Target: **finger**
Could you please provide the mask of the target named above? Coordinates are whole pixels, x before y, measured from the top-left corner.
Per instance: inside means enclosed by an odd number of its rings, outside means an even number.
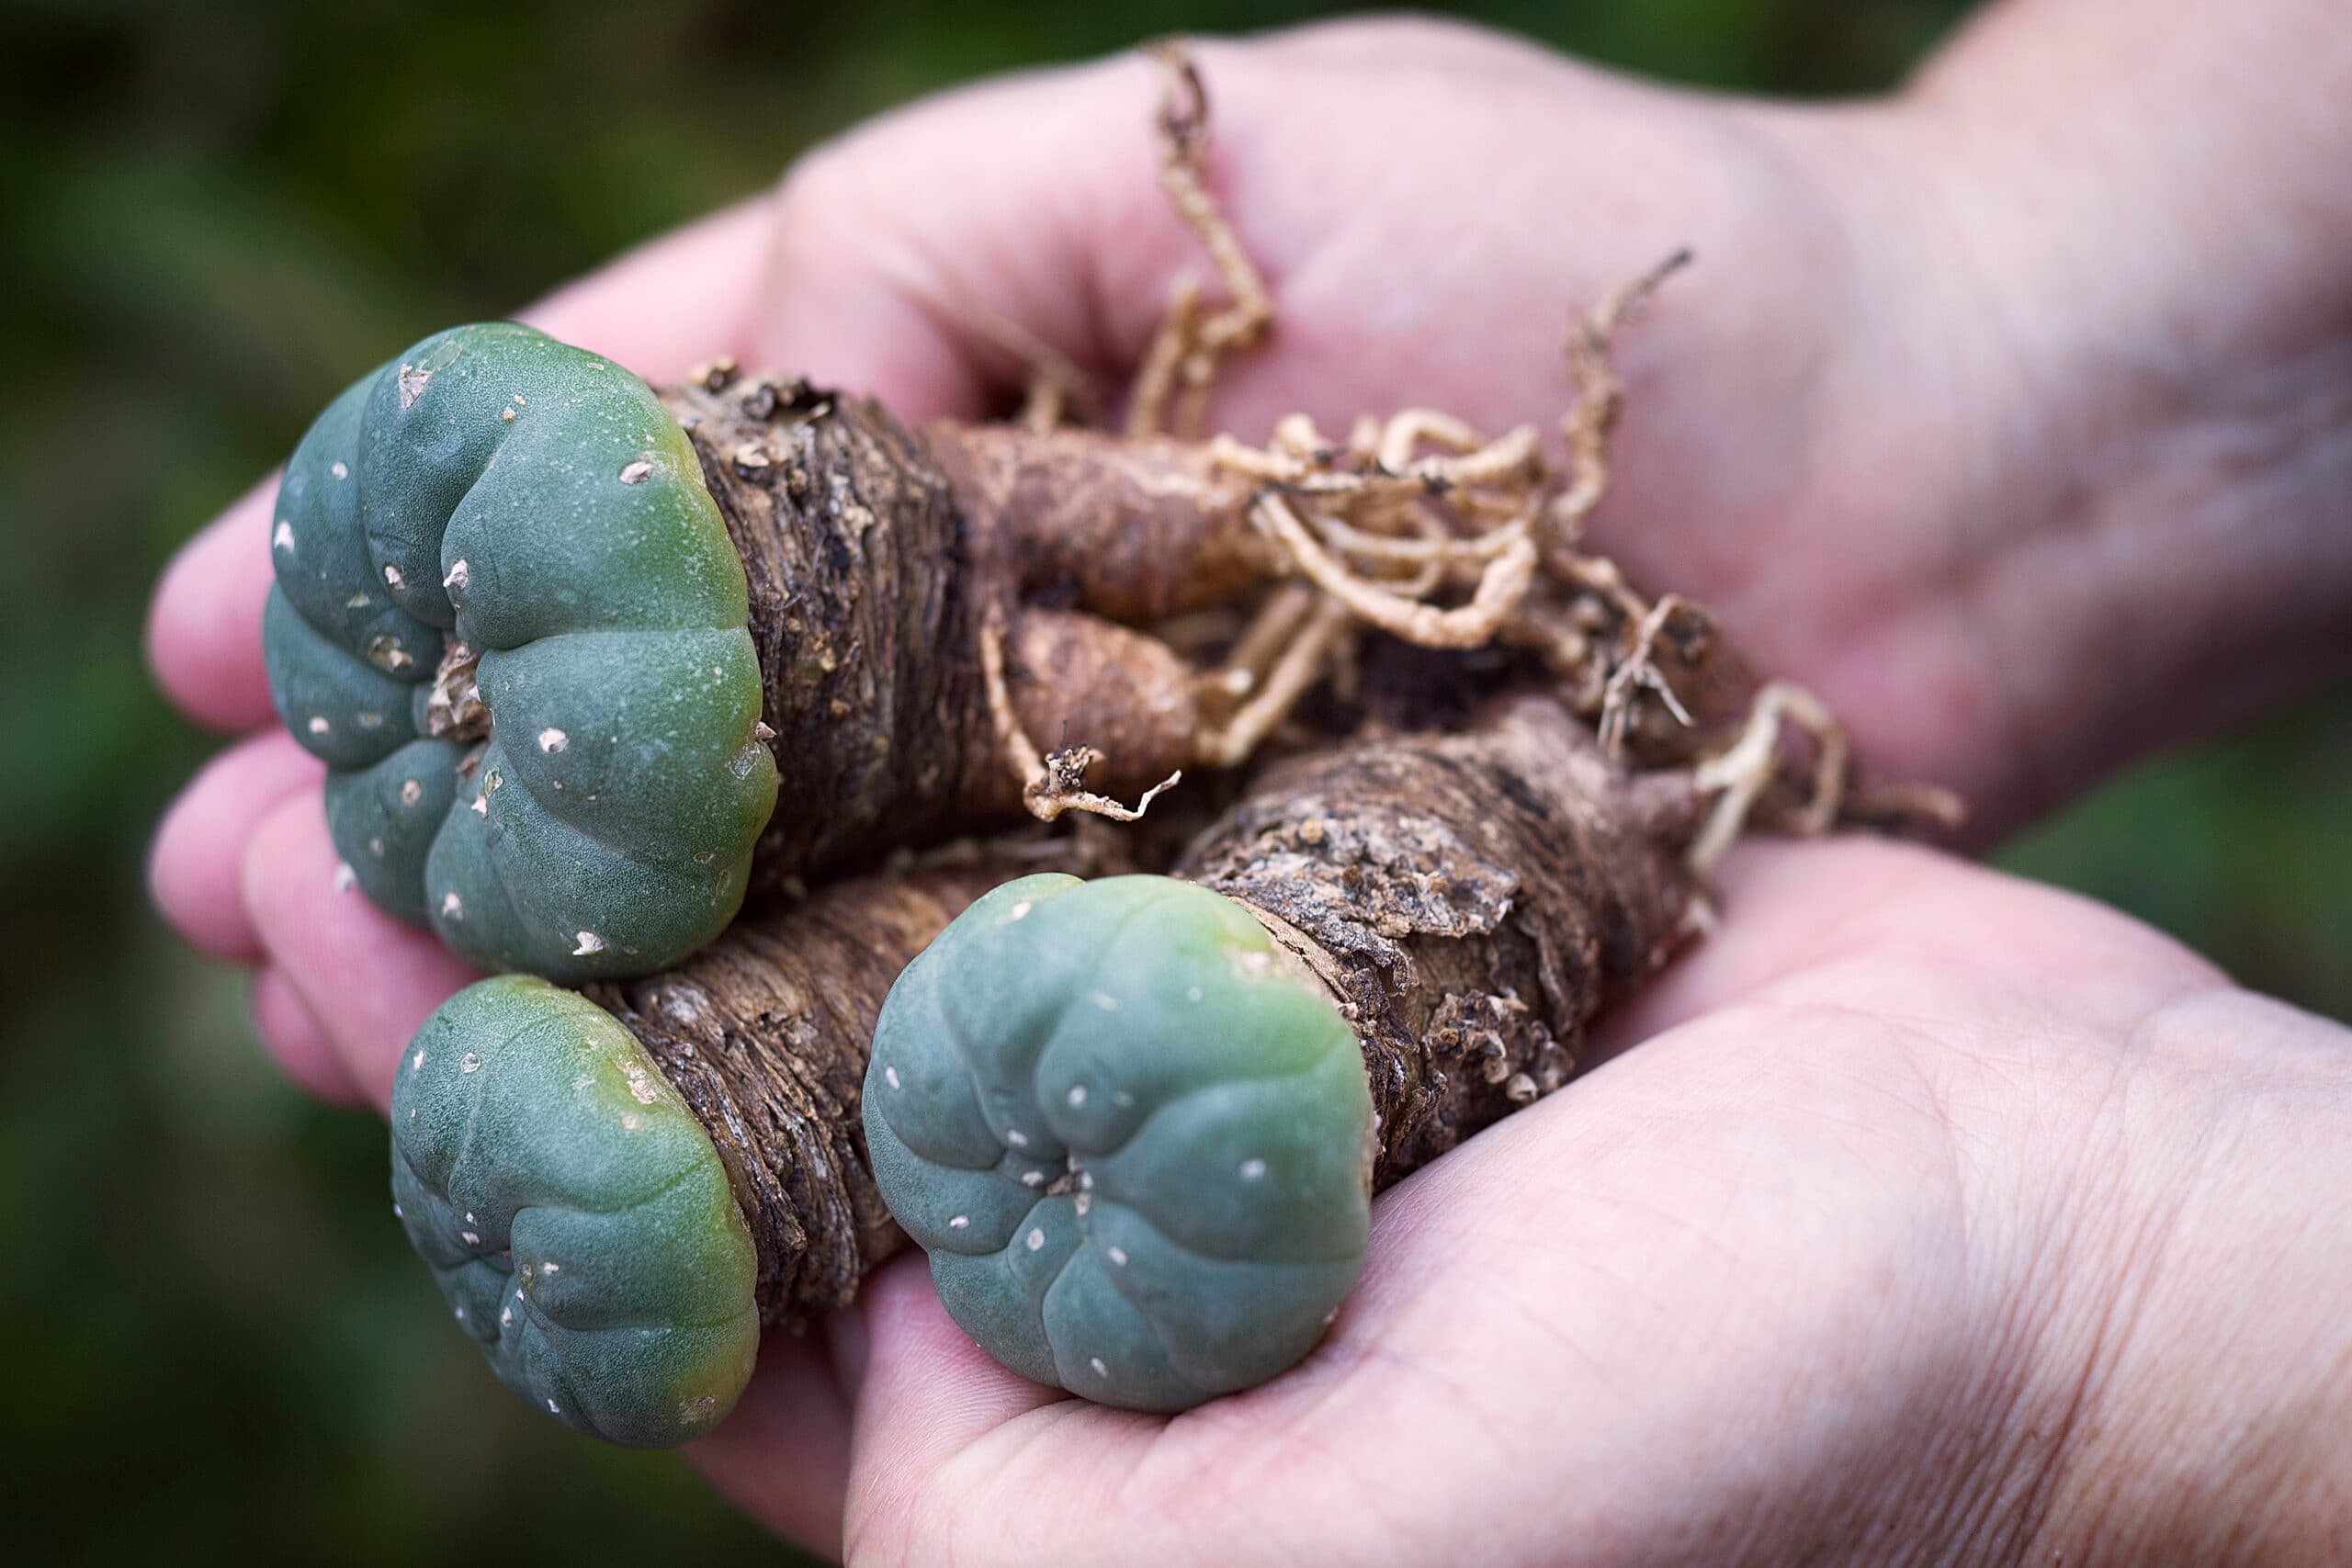
[[[641,246],[521,311],[518,318],[568,343],[604,355],[654,384],[684,378],[695,365],[724,355],[743,355],[752,346],[755,296],[763,284],[774,242],[775,198],[764,192]]]
[[[268,548],[269,512],[278,483],[274,472],[181,547],[165,566],[150,605],[144,638],[148,661],[158,688],[189,718],[220,731],[248,729],[275,721],[258,633],[263,606],[273,580]]]
[[[278,969],[266,966],[255,974],[249,1001],[260,1039],[282,1070],[306,1093],[333,1104],[356,1106],[367,1103],[318,1021]]]
[[[1140,71],[1129,72],[1125,135],[1095,68],[992,83],[944,96],[886,117],[807,156],[780,191],[776,244],[766,307],[754,330],[757,359],[822,383],[874,395],[908,421],[985,415],[996,389],[1018,387],[1030,368],[1009,339],[1022,333],[1085,366],[1100,353],[1083,289],[1068,265],[1080,247],[1070,229],[1074,194],[1117,171],[1148,185],[1151,164],[1143,129],[1150,92]]]
[[[521,317],[566,340],[607,355],[650,379],[675,378],[695,362],[745,350],[751,302],[768,260],[773,203],[763,197],[736,206],[648,244],[521,313]],[[249,491],[180,549],[164,570],[151,605],[145,637],[149,661],[160,688],[191,719],[221,729],[249,728],[273,720],[259,639],[260,613],[272,580],[267,540],[277,480],[275,474]]]
[[[214,957],[250,963],[260,955],[260,944],[245,911],[241,879],[244,845],[262,818],[290,794],[315,789],[324,769],[281,730],[273,728],[237,743],[210,759],[175,799],[159,826],[151,848],[148,874],[151,895],[164,917],[194,948]]]
[[[686,1447],[685,1455],[729,1501],[777,1535],[828,1559],[839,1557],[851,1441],[848,1404],[820,1337],[775,1331],[763,1336],[756,1372],[730,1415],[714,1432]]]
[[[806,158],[783,186],[774,274],[755,340],[761,361],[876,396],[904,418],[978,417],[1037,368],[1023,344],[1035,342],[1083,369],[1119,378],[1140,358],[1180,273],[1206,273],[1208,260],[1159,190],[1153,119],[1162,84],[1155,67],[1133,51],[1092,65],[1004,79],[928,100],[876,121]],[[1198,49],[1218,89],[1218,107],[1260,100],[1263,66],[1226,46]]]
[[[283,801],[263,819],[246,847],[241,881],[249,917],[266,953],[315,1018],[353,1083],[378,1110],[388,1110],[397,1060],[416,1029],[438,1003],[476,977],[428,933],[402,924],[377,909],[349,881],[329,840],[317,797],[306,793]]]
[[[865,1371],[857,1393],[843,1544],[851,1560],[945,1561],[929,1549],[943,1543],[944,1507],[960,1513],[964,1497],[952,1504],[941,1483],[961,1460],[977,1460],[969,1473],[988,1473],[987,1450],[1069,1418],[1156,1428],[1159,1422],[1091,1407],[1013,1374],[995,1362],[954,1324],[939,1303],[920,1254],[897,1258],[865,1281],[858,1303],[866,1339]],[[999,1539],[1006,1561],[1015,1557],[1012,1539]],[[1035,1500],[1060,1507],[1064,1493]],[[1076,1482],[1074,1466],[1061,1479]]]
[[[1260,47],[1295,56],[1298,64],[1343,65],[1354,71],[1419,74],[1437,71],[1457,73],[1481,87],[1490,87],[1497,79],[1531,80],[1555,85],[1562,70],[1575,65],[1568,58],[1532,45],[1525,38],[1464,22],[1408,13],[1340,18],[1306,24],[1261,40]]]
[[[932,99],[876,121],[805,159],[783,187],[770,302],[757,330],[758,360],[876,395],[906,418],[973,417],[1001,409],[1036,368],[1017,344],[1034,342],[1119,393],[1159,326],[1179,277],[1205,279],[1212,300],[1227,297],[1208,254],[1161,190],[1155,110],[1164,85],[1159,68],[1132,51],[1089,66],[1012,78]],[[1539,105],[1557,96],[1555,61],[1471,29],[1380,21],[1334,25],[1238,43],[1204,40],[1193,50],[1212,96],[1208,186],[1281,308],[1276,351],[1236,355],[1217,371],[1211,424],[1248,434],[1301,407],[1327,420],[1430,395],[1431,369],[1465,333],[1433,316],[1427,333],[1398,329],[1399,320],[1430,312],[1433,300],[1409,289],[1367,301],[1364,279],[1387,272],[1396,232],[1350,220],[1392,207],[1407,172],[1453,177],[1411,128],[1423,109],[1458,108],[1459,85],[1427,67],[1431,61]],[[1366,71],[1395,70],[1398,111],[1368,123],[1361,111]],[[1507,272],[1534,270],[1558,288],[1557,258],[1532,237],[1511,246]],[[1556,350],[1520,331],[1541,386],[1556,374]],[[1434,383],[1487,378],[1460,365]]]

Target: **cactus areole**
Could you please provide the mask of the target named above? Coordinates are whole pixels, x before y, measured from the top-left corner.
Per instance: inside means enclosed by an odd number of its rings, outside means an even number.
[[[272,521],[275,584],[265,613],[264,641],[275,704],[292,735],[330,768],[325,795],[331,836],[361,890],[386,911],[433,929],[451,950],[478,965],[582,979],[660,966],[722,930],[741,904],[754,843],[776,799],[776,768],[758,735],[763,687],[747,622],[745,571],[684,434],[647,386],[611,362],[518,325],[492,322],[436,333],[347,390],[313,423],[288,462]]]

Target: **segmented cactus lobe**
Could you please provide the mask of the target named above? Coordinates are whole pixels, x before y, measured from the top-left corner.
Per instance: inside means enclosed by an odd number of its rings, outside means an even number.
[[[579,978],[655,968],[705,942],[733,917],[746,888],[754,841],[775,802],[775,765],[760,739],[761,675],[748,630],[744,570],[706,487],[697,453],[650,389],[616,365],[516,324],[491,322],[435,334],[346,391],[312,426],[289,461],[272,525],[276,584],[265,613],[264,642],[276,705],[295,739],[326,762],[329,830],[358,885],[379,908],[433,929],[451,950],[480,966]]]

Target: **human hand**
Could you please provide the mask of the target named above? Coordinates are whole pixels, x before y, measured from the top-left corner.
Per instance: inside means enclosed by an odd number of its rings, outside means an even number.
[[[1428,24],[1358,24],[1200,50],[1216,110],[1211,178],[1272,282],[1281,319],[1270,347],[1229,363],[1211,421],[1249,434],[1295,408],[1334,426],[1361,410],[1433,402],[1490,426],[1551,419],[1566,395],[1557,346],[1568,312],[1681,243],[1704,260],[1622,344],[1631,388],[1615,494],[1595,520],[1596,540],[1637,575],[1709,600],[1759,666],[1805,681],[1846,712],[1864,752],[1887,771],[1959,785],[1997,822],[2118,755],[2131,682],[2074,653],[2129,627],[2133,649],[2166,627],[2160,594],[2102,594],[2098,530],[2052,531],[2046,462],[2008,472],[2018,363],[2036,366],[2035,408],[2070,409],[2026,267],[2001,265],[2018,238],[1956,194],[1969,170],[1951,118],[1909,106],[1812,112],[1698,98],[1607,78],[1500,39]],[[885,120],[807,160],[779,193],[652,247],[532,311],[529,319],[660,379],[719,353],[876,391],[908,419],[989,412],[1026,373],[980,321],[1008,321],[1114,383],[1141,353],[1176,275],[1206,267],[1152,184],[1146,68],[1126,61],[959,93]],[[312,766],[276,735],[233,748],[189,789],[158,837],[158,899],[200,948],[262,966],[255,999],[266,1038],[298,1077],[323,1094],[383,1102],[394,1057],[417,1021],[466,976],[431,941],[336,890]],[[255,628],[268,578],[266,489],[189,547],[159,591],[151,640],[160,679],[192,715],[231,728],[269,722]],[[767,1495],[763,1516],[821,1539],[838,1517],[847,1415],[816,1348],[772,1348],[759,1388],[707,1457],[802,1473],[798,1493]],[[899,1273],[876,1296],[878,1314],[922,1297]],[[1981,650],[2037,643],[2035,657],[1992,661]]]
[[[2156,933],[2091,904],[1916,850],[1858,842],[1746,848],[1730,863],[1724,927],[1611,1029],[1614,1043],[1643,1043],[1430,1166],[1376,1201],[1368,1272],[1319,1349],[1276,1382],[1167,1420],[1083,1404],[998,1368],[944,1315],[919,1256],[887,1265],[825,1344],[773,1336],[736,1416],[693,1451],[732,1498],[797,1538],[828,1548],[836,1505],[853,1562],[1491,1564],[2319,1562],[2352,1525],[2352,1373],[2341,1131],[2352,1104],[2352,1033],[2244,992]]]
[[[2079,472],[2109,447],[2146,448],[2151,430],[2111,418],[2052,459],[2051,433],[2101,417],[2117,395],[2052,343],[2099,358],[2086,300],[2036,295],[2037,268],[2066,272],[2043,205],[2061,197],[2040,169],[2041,204],[2009,210],[1961,92],[1834,113],[1703,98],[1613,79],[1498,36],[1431,24],[1375,21],[1201,49],[1216,103],[1212,178],[1273,282],[1281,320],[1272,346],[1229,363],[1212,422],[1246,433],[1297,409],[1333,427],[1360,412],[1432,402],[1494,428],[1555,416],[1566,394],[1559,342],[1569,313],[1684,243],[1707,259],[1622,346],[1632,389],[1613,494],[1593,528],[1636,577],[1710,602],[1758,667],[1804,682],[1831,701],[1883,772],[1957,787],[1989,828],[2024,816],[2170,726],[2213,722],[2310,669],[2323,651],[2309,631],[2352,575],[2304,570],[2272,534],[2196,561],[2152,536],[2120,571],[2106,515],[2159,487],[2186,499],[2140,525],[2210,532],[2221,503],[2197,488],[2194,455],[2142,464],[2109,508]],[[1150,179],[1148,68],[1130,59],[956,93],[884,119],[808,158],[779,192],[652,245],[526,314],[657,379],[722,353],[876,391],[907,419],[985,414],[1026,376],[988,322],[1010,324],[1115,384],[1141,355],[1176,276],[1205,264]],[[263,966],[255,999],[264,1032],[302,1082],[337,1098],[385,1096],[390,1054],[462,973],[425,940],[332,889],[312,766],[274,733],[232,749],[184,794],[159,836],[153,874],[159,903],[199,949]],[[160,682],[192,716],[229,728],[269,724],[256,626],[268,582],[266,484],[187,547],[156,594],[150,647]],[[2255,475],[2264,516],[2294,520],[2271,476]],[[2245,615],[2249,573],[2276,587],[2265,615]],[[2145,295],[2168,275],[2160,246],[2134,276]],[[2287,649],[2276,657],[2222,656],[2252,637]],[[2047,426],[2038,442],[2018,435],[2018,406]]]

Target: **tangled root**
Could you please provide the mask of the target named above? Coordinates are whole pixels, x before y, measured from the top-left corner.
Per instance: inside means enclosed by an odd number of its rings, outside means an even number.
[[[1704,610],[1675,593],[1651,601],[1636,592],[1612,560],[1581,548],[1583,526],[1612,484],[1609,444],[1625,399],[1611,356],[1617,334],[1692,257],[1685,249],[1615,288],[1569,326],[1565,355],[1573,398],[1558,429],[1566,466],[1555,465],[1532,425],[1491,436],[1446,412],[1423,407],[1357,421],[1343,441],[1329,437],[1303,412],[1281,419],[1263,446],[1218,434],[1205,445],[1212,468],[1254,483],[1246,520],[1267,545],[1277,580],[1216,665],[1200,677],[1196,756],[1212,767],[1245,762],[1312,690],[1353,667],[1362,636],[1374,630],[1430,649],[1468,649],[1498,643],[1535,654],[1613,760],[1655,714],[1688,729],[1695,721],[1658,650],[1671,646],[1682,659],[1713,635]],[[1212,260],[1225,299],[1213,305],[1196,278],[1180,279],[1129,390],[1127,434],[1196,439],[1224,356],[1263,342],[1275,321],[1267,285],[1205,183],[1210,114],[1202,78],[1181,40],[1150,49],[1168,78],[1158,122],[1162,189]],[[1806,804],[1773,824],[1802,834],[1826,832],[1845,807],[1851,750],[1835,715],[1803,688],[1774,682],[1758,692],[1737,739],[1698,766],[1697,784],[1717,798],[1690,858],[1703,872],[1720,859],[1789,763],[1781,741],[1787,728],[1809,737],[1813,763]],[[1091,747],[1042,754],[1022,729],[1005,693],[1001,622],[982,637],[990,705],[1032,813],[1046,821],[1072,809],[1131,822],[1182,774],[1172,775],[1130,807],[1084,788]],[[1039,347],[1026,355],[1037,371],[1024,420],[1046,429],[1087,405],[1078,372]],[[1874,806],[1917,822],[1955,820],[1959,803],[1939,791],[1871,796]]]
[[[1127,434],[1139,436],[1170,434],[1196,440],[1217,366],[1225,354],[1258,344],[1272,328],[1274,310],[1263,278],[1205,185],[1204,172],[1209,142],[1209,110],[1205,89],[1196,66],[1182,40],[1169,39],[1150,45],[1148,51],[1168,75],[1167,86],[1157,124],[1161,150],[1159,182],[1175,209],[1206,250],[1229,299],[1214,311],[1204,309],[1198,282],[1187,277],[1175,284],[1165,317],[1144,357],[1130,400]]]
[[[1030,815],[1041,821],[1052,822],[1068,811],[1079,811],[1123,822],[1139,821],[1155,798],[1182,781],[1181,769],[1145,792],[1133,807],[1084,787],[1085,774],[1102,755],[1093,747],[1082,744],[1043,754],[1028,735],[1012,703],[1005,671],[1003,615],[991,608],[979,633],[979,655],[987,702],[1000,746],[1023,781],[1023,801]]]
[[[1821,700],[1793,682],[1769,682],[1757,695],[1741,735],[1729,748],[1699,765],[1693,782],[1716,797],[1707,820],[1687,853],[1690,864],[1702,874],[1708,874],[1743,831],[1758,797],[1781,771],[1781,727],[1792,723],[1810,736],[1815,750],[1811,796],[1787,828],[1803,837],[1824,834],[1838,821],[1851,750],[1842,725]]]
[[[1566,357],[1576,397],[1560,427],[1569,468],[1555,468],[1532,425],[1490,437],[1453,414],[1423,407],[1358,422],[1344,442],[1330,440],[1303,413],[1283,418],[1262,448],[1220,434],[1209,446],[1219,468],[1259,483],[1249,517],[1291,575],[1320,592],[1355,624],[1424,648],[1463,649],[1501,642],[1537,651],[1615,755],[1646,701],[1688,726],[1690,716],[1653,656],[1662,630],[1693,607],[1673,595],[1651,604],[1633,591],[1612,561],[1577,549],[1583,521],[1609,490],[1608,440],[1623,405],[1623,389],[1610,356],[1616,333],[1690,256],[1683,251],[1612,292],[1571,327]],[[1340,629],[1318,623],[1317,643],[1327,664],[1351,644]],[[1286,665],[1292,701],[1313,686],[1319,671]],[[1259,713],[1261,736],[1281,716]]]

